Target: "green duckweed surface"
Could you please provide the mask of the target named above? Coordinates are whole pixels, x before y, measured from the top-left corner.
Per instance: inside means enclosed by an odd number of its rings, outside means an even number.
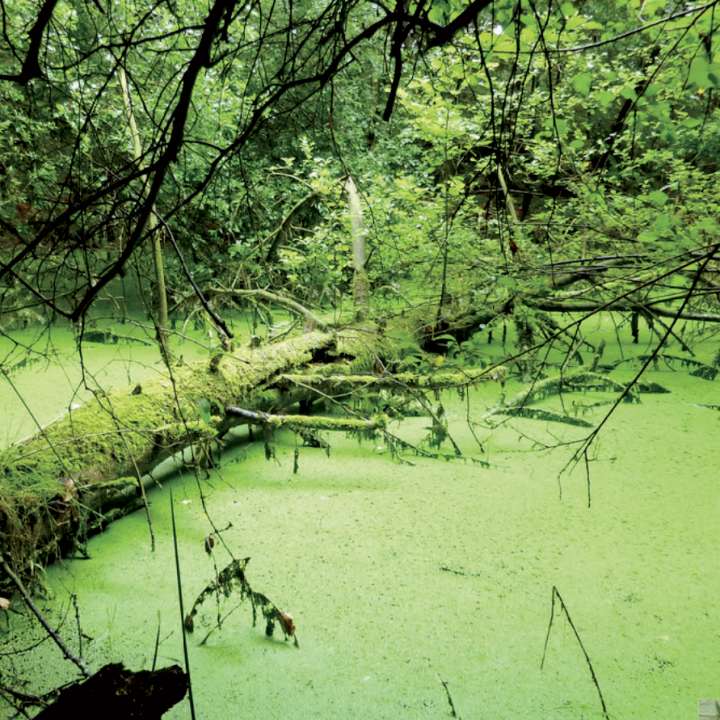
[[[717,520],[720,509],[720,414],[698,404],[720,402],[720,385],[662,366],[645,376],[670,388],[671,394],[644,395],[640,404],[621,404],[591,452],[592,505],[589,509],[583,464],[557,479],[575,447],[537,448],[583,437],[586,429],[523,419],[509,420],[491,434],[482,429],[489,469],[468,461],[444,462],[407,456],[415,465],[396,463],[382,443],[334,436],[329,459],[321,449],[301,448],[298,474],[293,474],[294,435],[278,434],[275,460],[266,461],[262,443],[244,444],[225,455],[221,467],[200,482],[210,515],[228,545],[237,556],[251,556],[247,574],[253,586],[295,617],[301,649],[252,627],[249,606],[242,606],[201,646],[216,610],[209,602],[203,625],[188,637],[195,704],[200,718],[451,718],[444,680],[460,716],[466,719],[602,718],[598,697],[582,652],[565,617],[557,612],[544,669],[540,668],[554,585],[560,591],[593,664],[612,719],[695,718],[699,698],[720,697],[720,547]],[[67,561],[48,570],[45,606],[73,647],[79,646],[69,594],[77,595],[85,658],[95,667],[114,659],[136,669],[151,665],[159,625],[159,665],[183,661],[170,523],[169,484],[174,492],[186,609],[215,571],[202,545],[210,529],[193,473],[188,473],[150,494],[157,549],[152,553],[144,513],[133,513],[90,542],[91,560]],[[50,688],[70,677],[70,667],[48,641],[12,660],[12,669],[31,679],[33,690]],[[467,454],[480,455],[466,422],[466,402],[450,394],[444,396],[453,437]],[[64,387],[48,404],[45,381],[21,377],[45,421],[68,404]],[[29,646],[39,635],[17,615],[10,616],[11,634],[0,635],[0,651]],[[498,400],[501,389],[493,383],[470,393],[474,418]],[[567,412],[614,396],[595,393],[561,398]],[[406,439],[420,440],[428,418],[411,418],[395,430]],[[143,353],[133,348],[134,362],[104,380],[121,382],[122,373],[153,371],[134,364]],[[117,361],[115,345],[92,354],[99,365]],[[6,434],[14,439],[21,409],[12,406]],[[617,380],[629,379],[638,366],[629,364],[612,373]],[[610,406],[590,408],[586,417],[597,422]],[[189,718],[186,702],[169,713],[169,718]],[[219,565],[229,560],[220,546],[214,552]],[[523,386],[514,381],[504,389],[509,397]],[[557,397],[542,406],[561,410]],[[592,332],[612,337],[605,325]],[[223,605],[224,613],[235,606],[232,598]],[[712,353],[716,339],[701,346]]]

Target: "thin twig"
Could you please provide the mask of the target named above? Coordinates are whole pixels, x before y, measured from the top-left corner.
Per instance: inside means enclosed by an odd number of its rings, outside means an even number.
[[[156,667],[158,656],[160,642],[161,622],[161,618],[159,610],[158,613],[158,621],[156,634],[154,646],[153,659],[151,669],[154,673]]]
[[[167,231],[167,235],[175,251],[185,275],[201,304],[210,317],[213,323],[225,341],[233,338],[233,334],[225,322],[214,310],[195,281],[175,238],[165,220],[161,218],[160,219]]]
[[[553,586],[552,593],[551,612],[540,667],[542,671],[545,662],[550,635],[554,619],[555,611],[555,601],[557,600],[570,626],[581,649],[588,667],[601,704],[603,715],[606,720],[610,720],[610,718],[604,698],[594,669],[588,653],[572,619],[565,603],[556,586]]]
[[[188,683],[188,697],[191,715],[192,720],[196,720],[195,708],[193,699],[191,678],[187,640],[184,628],[184,619],[185,615],[184,611],[180,567],[175,514],[172,488],[170,488],[170,502],[173,542],[176,572],[177,588],[180,613],[184,660]]]
[[[449,689],[448,682],[440,678],[440,681],[444,688],[450,709],[450,713],[452,717],[461,720],[460,716],[457,712],[454,702],[453,698]]]
[[[84,661],[73,654],[59,635],[51,626],[40,610],[34,603],[31,596],[24,584],[20,579],[13,571],[3,558],[1,562],[4,571],[19,591],[28,607],[43,627],[49,636],[62,652],[65,658],[74,664],[85,678],[89,677],[90,673]]]

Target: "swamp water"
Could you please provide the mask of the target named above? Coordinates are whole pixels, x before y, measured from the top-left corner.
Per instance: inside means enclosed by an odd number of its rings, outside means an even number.
[[[592,506],[589,510],[583,465],[559,478],[574,446],[539,451],[532,441],[550,445],[583,437],[587,429],[523,419],[505,422],[485,443],[489,468],[470,462],[409,458],[414,466],[397,463],[380,443],[333,436],[329,459],[321,449],[301,448],[298,474],[293,474],[294,435],[278,434],[275,460],[266,461],[262,442],[235,447],[202,485],[210,515],[230,547],[237,556],[252,556],[247,573],[252,586],[295,617],[300,647],[264,635],[262,621],[253,629],[249,605],[240,606],[203,646],[199,644],[216,615],[212,600],[205,609],[207,623],[188,636],[197,717],[207,720],[238,718],[451,718],[444,680],[460,717],[466,719],[602,718],[597,692],[572,628],[557,607],[544,668],[540,669],[554,586],[559,590],[590,657],[612,719],[696,718],[699,698],[720,697],[720,546],[717,520],[720,509],[720,414],[697,404],[720,402],[720,385],[662,366],[644,376],[669,388],[672,394],[643,395],[641,404],[621,404],[591,452]],[[129,515],[89,542],[90,560],[67,561],[47,569],[48,597],[41,603],[74,649],[79,646],[71,595],[76,594],[86,660],[94,667],[120,659],[133,669],[151,666],[159,626],[158,666],[182,661],[168,486],[173,487],[186,610],[215,572],[202,544],[210,529],[201,505],[196,476],[187,473],[149,495],[157,549],[152,553],[144,512]],[[19,371],[13,379],[40,422],[49,421],[68,406],[79,372],[69,353],[55,365]],[[150,348],[100,345],[85,358],[99,382],[121,385],[155,371]],[[31,680],[28,690],[38,692],[70,679],[71,668],[47,640],[15,658],[0,655],[0,673],[14,671]],[[32,421],[7,384],[2,389],[5,442],[32,433]],[[467,454],[479,453],[466,424],[466,403],[450,393],[444,398],[452,435]],[[11,614],[9,634],[0,622],[0,653],[28,647],[42,637],[31,623]],[[478,417],[499,398],[500,386],[488,383],[471,392],[472,416]],[[426,433],[427,418],[409,418],[395,432],[415,442]],[[565,409],[612,398],[610,393],[564,396]],[[612,336],[605,326],[585,329],[590,340]],[[628,380],[638,366],[622,365],[612,377]],[[190,718],[186,702],[165,717]],[[610,406],[592,408],[586,419],[598,421]],[[695,349],[712,354],[717,339]],[[625,353],[645,353],[643,345],[624,347]],[[215,548],[218,565],[228,562],[221,547]],[[509,397],[522,386],[514,382],[505,389]],[[541,406],[559,410],[556,397]]]

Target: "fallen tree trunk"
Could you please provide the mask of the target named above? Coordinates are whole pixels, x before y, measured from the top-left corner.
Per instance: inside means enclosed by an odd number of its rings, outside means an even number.
[[[210,360],[175,368],[168,374],[131,388],[104,393],[96,392],[90,401],[39,431],[34,437],[0,452],[0,545],[5,560],[19,576],[29,577],[37,564],[51,561],[72,547],[77,537],[84,535],[93,523],[103,523],[106,510],[138,501],[144,494],[142,478],[163,460],[200,441],[215,439],[232,425],[225,408],[239,403],[257,410],[282,410],[299,397],[295,391],[272,387],[280,375],[321,364],[340,370],[361,371],[371,368],[375,348],[375,334],[348,331],[343,334],[313,332],[262,347],[219,354]],[[0,571],[0,588],[8,582]]]
[[[493,320],[511,315],[518,304],[538,308],[549,302],[540,291],[535,297],[510,297],[495,306],[455,308],[431,326],[410,320],[398,333],[398,341],[374,324],[338,331],[326,328],[251,349],[221,352],[210,360],[173,368],[171,372],[126,390],[96,392],[90,401],[42,429],[31,438],[0,452],[0,546],[3,558],[18,577],[29,579],[37,565],[49,562],[73,548],[78,541],[114,518],[145,503],[145,486],[155,481],[147,474],[162,461],[198,443],[213,443],[238,422],[261,424],[266,427],[306,425],[300,416],[286,413],[294,403],[302,402],[301,414],[317,397],[385,388],[414,391],[464,386],[487,379],[503,381],[503,369],[439,372],[428,375],[389,372],[409,331],[416,334],[420,348],[441,352],[447,349],[449,335],[461,342]],[[384,420],[378,417],[359,421],[326,420],[323,429],[384,429]],[[545,306],[551,311],[577,311],[578,305]],[[0,568],[0,589],[9,584]]]
[[[396,342],[371,325],[335,332],[310,332],[280,342],[218,354],[210,360],[173,368],[171,372],[129,388],[95,393],[91,400],[40,430],[36,435],[0,452],[0,544],[4,563],[0,565],[0,589],[11,584],[2,567],[5,562],[17,577],[31,580],[34,568],[57,558],[117,517],[146,504],[145,489],[156,482],[149,473],[164,460],[190,448],[207,447],[225,435],[232,426],[244,423],[260,424],[267,429],[286,426],[296,430],[384,431],[387,419],[382,414],[369,418],[315,418],[286,412],[296,403],[306,412],[314,400],[342,392],[390,387],[403,391],[465,386],[485,380],[504,380],[504,368],[434,373],[427,376],[385,371],[397,355]]]

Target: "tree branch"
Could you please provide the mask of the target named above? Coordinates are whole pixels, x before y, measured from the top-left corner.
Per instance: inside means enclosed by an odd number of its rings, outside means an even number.
[[[34,603],[27,589],[23,583],[10,567],[4,559],[1,559],[0,564],[6,574],[14,584],[22,596],[26,604],[45,630],[49,636],[62,652],[65,658],[73,663],[80,671],[85,678],[89,677],[90,673],[84,661],[73,654],[56,631],[52,628],[47,620]]]
[[[40,47],[45,30],[50,21],[58,0],[45,0],[38,13],[34,24],[28,34],[30,42],[20,73],[16,74],[0,74],[0,80],[12,81],[25,86],[31,80],[42,76],[39,60]]]
[[[211,292],[216,295],[222,295],[234,297],[256,297],[261,298],[269,302],[283,306],[295,313],[302,316],[320,330],[328,330],[328,325],[310,310],[293,299],[262,289],[234,289],[212,288]]]

